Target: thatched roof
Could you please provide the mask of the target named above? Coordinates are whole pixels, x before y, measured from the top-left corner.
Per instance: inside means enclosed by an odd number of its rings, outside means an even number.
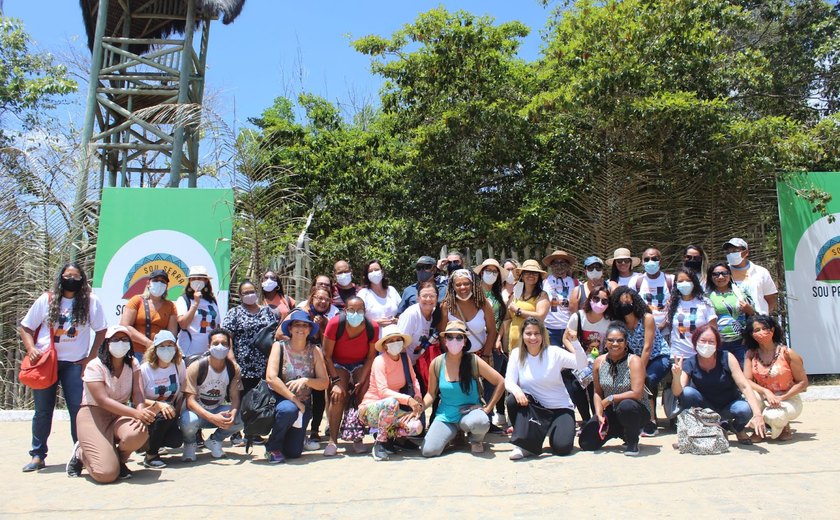
[[[128,36],[134,38],[164,38],[173,34],[183,34],[188,0],[109,0],[108,13],[105,36],[124,36],[123,31],[125,12],[123,6],[127,5],[132,17]],[[194,0],[197,8],[197,20],[203,17],[221,17],[224,24],[231,24],[241,12],[246,0]],[[92,51],[94,40],[99,0],[80,0],[81,9],[88,39],[88,46]],[[132,46],[131,51],[139,54],[146,51],[149,46],[143,45]],[[149,17],[148,14],[161,14],[159,18]],[[166,19],[173,16],[180,19]]]

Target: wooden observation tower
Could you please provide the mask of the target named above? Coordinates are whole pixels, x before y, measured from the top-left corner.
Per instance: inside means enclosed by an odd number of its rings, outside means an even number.
[[[195,187],[197,180],[199,134],[210,23],[221,16],[225,24],[231,23],[241,11],[245,0],[80,0],[92,57],[87,104],[82,140],[85,156],[82,168],[89,172],[92,158],[98,158],[100,167],[98,187],[144,185],[149,179],[169,174],[168,187],[178,187],[182,178],[187,177],[189,187]],[[84,201],[90,180],[84,172],[77,195],[77,204]]]

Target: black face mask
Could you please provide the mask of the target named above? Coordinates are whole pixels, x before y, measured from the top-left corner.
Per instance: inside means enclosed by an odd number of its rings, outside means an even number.
[[[76,292],[80,290],[82,286],[82,279],[73,279],[61,278],[61,286],[62,290],[72,292]]]
[[[417,280],[421,283],[426,281],[432,278],[433,274],[434,274],[433,271],[425,270],[418,270],[417,273]]]
[[[460,262],[450,262],[447,267],[448,273],[450,274],[457,270],[462,268],[462,266]]]
[[[619,303],[614,310],[614,314],[619,318],[623,318],[629,314],[633,313],[633,305],[629,303]]]
[[[696,272],[699,273],[700,270],[702,265],[702,262],[697,260],[688,260],[684,262],[684,266],[689,269],[691,269]]]

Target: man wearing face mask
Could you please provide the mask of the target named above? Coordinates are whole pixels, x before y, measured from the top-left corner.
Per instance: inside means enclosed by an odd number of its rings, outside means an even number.
[[[196,438],[196,433],[199,429],[217,427],[216,431],[205,441],[205,445],[210,451],[213,458],[223,457],[222,442],[234,433],[243,429],[244,425],[239,413],[241,384],[240,379],[240,367],[227,356],[232,342],[231,334],[223,329],[214,329],[210,334],[210,342],[209,355],[194,362],[188,367],[184,392],[186,407],[180,418],[180,426],[185,439],[192,440]],[[184,444],[183,461],[192,461],[196,459],[196,443],[189,442]],[[230,405],[224,405],[225,401],[229,401]]]
[[[460,269],[469,269],[465,264],[463,256],[459,251],[453,250],[448,253],[445,259],[440,259],[437,264],[438,270],[445,273],[437,278],[445,284],[448,280],[448,276]]]
[[[674,277],[661,271],[660,267],[662,254],[655,248],[649,248],[642,254],[642,264],[646,273],[636,275],[629,286],[637,291],[646,303],[655,320],[657,327],[662,331],[667,325],[667,305],[670,300],[672,290],[674,286]]]
[[[406,287],[403,291],[400,303],[397,310],[397,316],[400,316],[409,307],[417,303],[417,297],[420,284],[430,279],[434,279],[438,293],[437,303],[442,301],[446,294],[447,279],[444,277],[442,281],[435,277],[436,262],[431,256],[421,256],[416,262],[415,267],[417,282]]]
[[[347,299],[357,295],[359,288],[352,282],[352,271],[349,262],[342,260],[338,260],[334,265],[334,277],[335,283],[332,289],[333,298],[331,303],[340,310],[345,308]]]
[[[550,273],[543,283],[543,289],[548,296],[550,306],[544,322],[545,326],[548,331],[551,345],[562,345],[562,338],[568,323],[570,315],[569,308],[571,294],[579,284],[578,280],[571,275],[572,269],[576,259],[566,251],[558,250],[543,259],[543,264],[549,269]]]
[[[768,270],[752,262],[748,259],[750,252],[746,241],[741,238],[732,238],[723,245],[723,250],[726,255],[726,259],[731,269],[731,280],[751,296],[755,304],[755,310],[757,314],[771,314],[776,310],[778,293],[777,288]]]
[[[177,312],[175,304],[166,298],[169,281],[168,273],[162,269],[156,269],[149,274],[146,291],[141,295],[136,295],[129,299],[120,318],[120,325],[126,328],[134,346],[134,351],[138,361],[142,360],[143,355],[147,349],[152,347],[155,335],[162,329],[169,330],[173,335],[177,335]]]

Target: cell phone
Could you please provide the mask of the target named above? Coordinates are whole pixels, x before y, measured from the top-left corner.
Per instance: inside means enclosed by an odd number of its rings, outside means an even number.
[[[605,440],[608,433],[608,427],[609,429],[608,423],[605,418],[603,423],[599,426],[598,434],[601,440]]]

